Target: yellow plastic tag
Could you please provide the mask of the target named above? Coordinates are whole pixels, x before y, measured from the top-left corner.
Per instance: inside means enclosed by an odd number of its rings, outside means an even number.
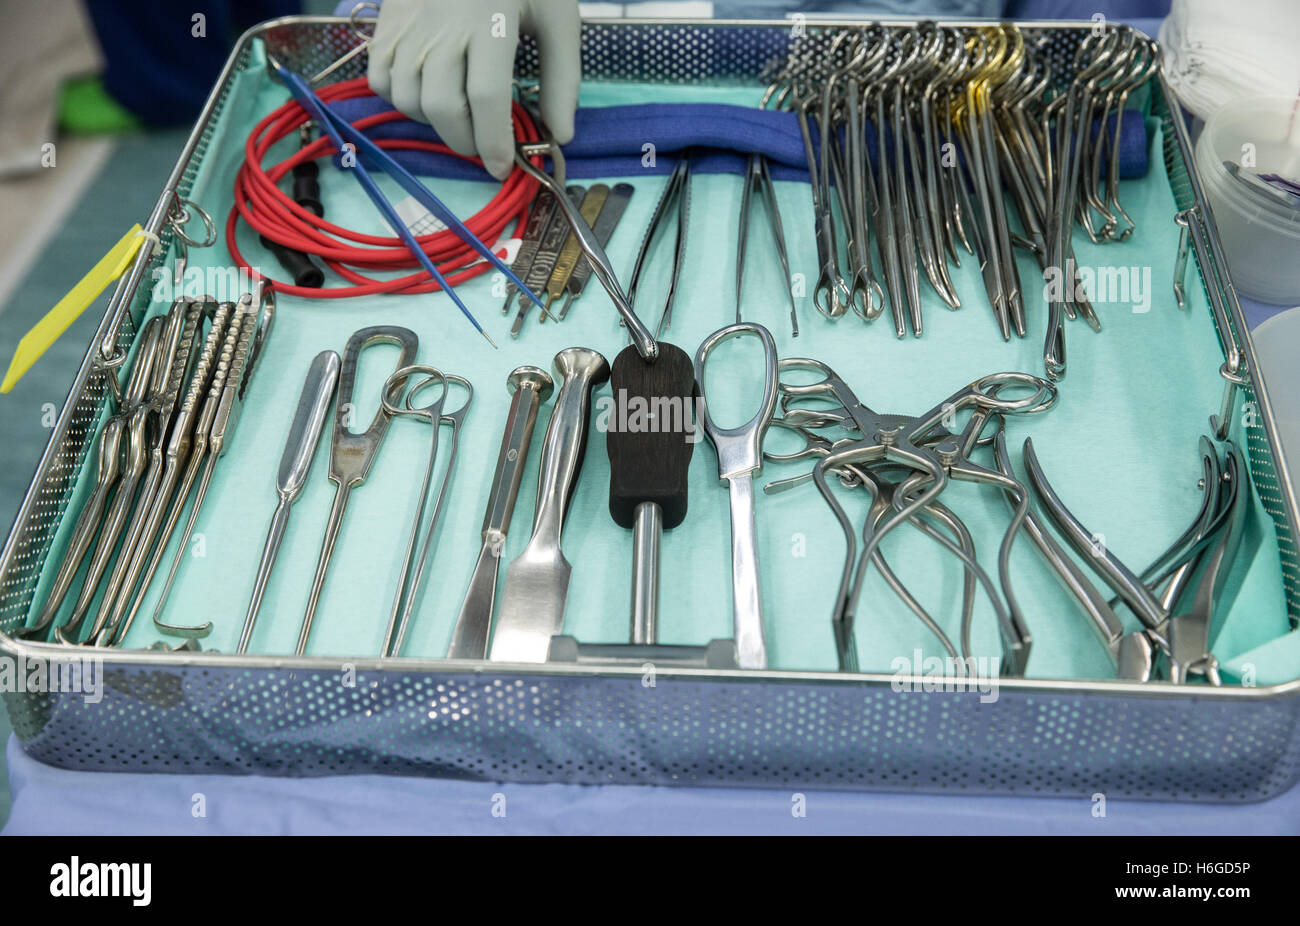
[[[135,224],[114,246],[20,341],[0,387],[0,393],[7,394],[26,372],[104,290],[108,285],[119,277],[132,262],[145,237],[139,224]]]

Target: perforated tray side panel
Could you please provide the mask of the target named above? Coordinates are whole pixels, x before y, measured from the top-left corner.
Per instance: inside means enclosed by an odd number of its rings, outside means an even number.
[[[639,678],[360,672],[351,685],[340,671],[118,666],[107,668],[102,703],[88,705],[77,695],[29,696],[25,715],[44,718],[25,746],[30,755],[52,764],[85,770],[206,771],[314,776],[365,772],[533,782],[684,784],[970,793],[1009,793],[1232,802],[1258,800],[1283,791],[1300,773],[1296,699],[1240,703],[1183,697],[1124,699],[1084,694],[1001,690],[995,703],[982,703],[977,692],[897,692],[885,684],[833,683],[780,684],[661,678],[650,688]]]

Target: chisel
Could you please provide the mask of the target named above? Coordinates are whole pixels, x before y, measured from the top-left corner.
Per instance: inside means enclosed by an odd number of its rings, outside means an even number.
[[[510,373],[508,384],[512,396],[481,534],[482,543],[479,557],[454,628],[446,658],[486,659],[497,584],[499,565],[525,467],[539,407],[553,394],[553,380],[544,370],[530,366],[521,366]]]
[[[561,551],[561,533],[565,515],[580,470],[586,446],[591,390],[609,377],[609,364],[599,352],[583,348],[569,348],[557,354],[552,365],[562,384],[547,429],[540,460],[538,496],[532,537],[522,554],[508,567],[501,611],[493,637],[490,656],[493,661],[545,663],[552,636],[560,632],[572,568]]]

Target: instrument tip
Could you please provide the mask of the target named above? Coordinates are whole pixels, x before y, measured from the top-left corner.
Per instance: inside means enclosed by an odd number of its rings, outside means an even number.
[[[491,345],[493,349],[499,349],[497,344],[493,340],[482,328],[478,328],[479,332],[487,342]]]

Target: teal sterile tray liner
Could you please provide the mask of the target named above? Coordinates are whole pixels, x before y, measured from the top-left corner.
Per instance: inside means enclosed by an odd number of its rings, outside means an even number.
[[[376,324],[409,326],[421,337],[419,361],[468,378],[475,388],[448,500],[403,655],[435,658],[444,654],[480,545],[480,529],[509,402],[505,378],[521,363],[549,368],[557,350],[591,346],[612,361],[627,341],[610,300],[593,280],[564,323],[539,324],[534,310],[519,339],[509,338],[500,276],[489,272],[457,290],[501,348],[495,351],[474,332],[445,294],[329,300],[280,297],[276,326],[229,453],[221,460],[164,616],[171,623],[215,622],[203,648],[234,651],[274,502],[276,469],[308,364],[324,348],[341,352],[354,330]],[[1222,396],[1222,355],[1201,287],[1190,286],[1186,310],[1175,306],[1170,288],[1178,239],[1174,202],[1158,156],[1149,177],[1121,184],[1121,199],[1138,226],[1129,242],[1100,246],[1075,233],[1080,267],[1123,267],[1138,287],[1118,302],[1091,291],[1104,331],[1068,322],[1069,370],[1055,408],[1037,417],[1008,419],[1008,439],[1021,474],[1020,445],[1029,435],[1062,499],[1129,565],[1140,570],[1184,530],[1200,504],[1198,442]],[[833,323],[816,314],[810,299],[816,268],[810,193],[806,183],[776,184],[799,299],[800,335],[791,337],[783,280],[762,215],[753,217],[743,316],[772,330],[782,357],[809,356],[828,362],[869,406],[882,412],[920,413],[984,374],[1012,370],[1041,374],[1045,312],[1040,271],[1030,256],[1018,256],[1031,334],[1007,343],[999,338],[973,256],[952,271],[965,306],[952,312],[925,289],[925,337],[896,340],[887,316],[869,326],[851,314]],[[353,492],[307,651],[314,656],[371,657],[379,654],[428,452],[428,424],[395,419],[367,481]],[[844,555],[844,538],[812,484],[757,500],[757,531],[769,661],[774,669],[835,670],[830,613]],[[728,497],[710,444],[695,444],[687,520],[663,537],[660,641],[702,643],[732,634]],[[563,551],[573,567],[563,632],[588,642],[627,642],[632,539],[607,513],[608,465],[602,434],[594,428],[564,530]],[[694,178],[688,249],[668,340],[693,354],[704,337],[735,319],[734,271],[741,181],[733,175]],[[1034,642],[1027,675],[1038,678],[1109,678],[1114,672],[1087,622],[1022,533],[1012,556],[1014,586]],[[326,479],[331,435],[327,429],[291,521],[260,614],[251,652],[288,655],[294,648],[335,487]],[[1289,637],[1278,551],[1271,523],[1256,498],[1247,549],[1253,556],[1214,650],[1224,663]],[[248,70],[236,77],[190,194],[223,228],[248,131],[288,96],[255,57]],[[939,644],[873,572],[860,602],[855,633],[862,671],[890,672],[916,656],[944,656]],[[962,567],[915,531],[904,527],[883,545],[889,563],[954,641],[959,637]],[[712,359],[704,386],[720,425],[747,420],[762,387],[756,342],[723,344]],[[970,527],[981,562],[992,573],[1009,514],[1002,495],[990,487],[954,484],[943,499]],[[762,88],[601,83],[583,86],[583,105],[607,105],[647,99],[757,104]],[[352,179],[325,165],[320,176],[329,220],[348,227],[387,235],[383,222]],[[666,177],[641,180],[607,252],[625,280]],[[528,540],[535,502],[537,463],[552,403],[542,407],[500,574]],[[396,362],[396,348],[378,347],[364,352],[356,394],[358,431],[377,408],[379,387]],[[660,246],[638,292],[637,311],[653,326],[665,297],[671,248]],[[462,217],[477,211],[495,191],[485,183],[430,181],[435,192]],[[996,665],[999,646],[992,610],[980,592],[974,618],[974,651]],[[138,648],[160,638],[148,619],[162,581],[156,581],[126,643]],[[284,273],[241,222],[239,248],[273,278]],[[190,249],[191,267],[229,271],[224,239],[211,249]],[[1292,646],[1269,671],[1279,681],[1300,676],[1300,653]],[[765,466],[759,484],[803,472],[807,463]],[[840,494],[859,523],[865,513],[864,492]],[[792,450],[789,436],[773,428],[768,449]],[[439,471],[450,453],[449,431],[443,430]]]

